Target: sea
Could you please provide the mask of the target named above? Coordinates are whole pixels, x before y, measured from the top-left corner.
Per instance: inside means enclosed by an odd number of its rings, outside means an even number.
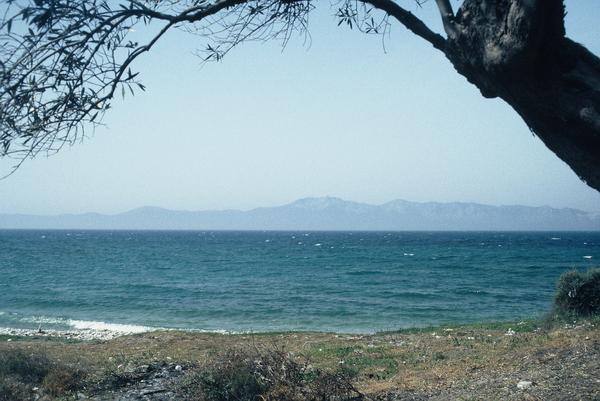
[[[518,320],[543,317],[550,309],[558,278],[565,271],[587,269],[600,264],[600,232],[316,232],[136,231],[18,230],[0,230],[0,328],[59,330],[106,330],[138,332],[156,329],[175,329],[230,333],[287,331],[291,330],[351,333],[365,333],[444,324]]]

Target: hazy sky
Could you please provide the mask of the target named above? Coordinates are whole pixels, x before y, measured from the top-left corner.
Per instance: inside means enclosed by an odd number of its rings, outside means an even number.
[[[222,62],[202,66],[193,51],[204,46],[198,38],[177,31],[166,37],[155,50],[137,63],[148,92],[114,102],[114,109],[106,117],[107,128],[100,128],[82,143],[49,158],[43,157],[25,163],[20,170],[0,183],[0,213],[29,213],[48,214],[92,211],[114,213],[145,205],[191,210],[237,208],[243,209],[281,204],[303,197],[329,195],[362,202],[381,203],[398,198],[416,201],[470,201],[493,204],[546,205],[600,211],[600,194],[583,184],[576,175],[532,134],[512,109],[500,100],[486,100],[456,72],[442,54],[392,20],[392,32],[383,50],[380,37],[363,35],[338,26],[328,5],[314,12],[311,22],[312,43],[308,47],[301,38],[291,41],[283,53],[279,42],[245,44],[228,55]],[[567,0],[567,34],[600,55],[600,8],[595,0]],[[412,0],[400,2],[441,31],[432,1],[418,9]],[[0,161],[5,172],[11,162]]]

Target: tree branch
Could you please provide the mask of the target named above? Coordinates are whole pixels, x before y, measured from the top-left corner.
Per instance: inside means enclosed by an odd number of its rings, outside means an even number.
[[[451,5],[449,0],[435,0],[440,13],[445,31],[449,38],[456,36],[456,28],[454,24],[454,13]]]
[[[182,22],[196,22],[215,14],[224,9],[248,2],[248,0],[219,0],[212,4],[193,7],[188,9],[177,15],[168,14],[156,11],[149,8],[143,4],[136,1],[132,3],[140,8],[127,10],[123,12],[130,16],[141,17],[146,17],[159,20],[166,20],[172,25]]]
[[[396,3],[390,0],[358,0],[364,3],[372,6],[385,12],[397,20],[413,33],[429,42],[435,48],[445,53],[446,41],[441,35],[434,32],[422,21],[413,14],[400,6]]]
[[[107,0],[91,0],[84,2],[70,0],[32,1],[21,4],[7,2],[5,7],[0,6],[0,157],[34,157],[39,151],[53,152],[83,137],[86,125],[96,126],[109,108],[118,89],[124,98],[127,89],[134,95],[134,88],[145,89],[137,77],[139,73],[130,71],[133,63],[143,54],[149,51],[168,30],[185,26],[208,40],[205,60],[218,60],[241,41],[254,40],[281,39],[285,46],[293,32],[307,32],[309,14],[316,0],[171,0],[167,1],[127,0],[118,3]],[[355,25],[365,33],[385,34],[389,17],[393,17],[415,34],[426,40],[440,51],[445,52],[446,39],[428,28],[420,19],[391,0],[346,0],[346,8],[341,8],[339,17],[351,27]],[[160,21],[162,26],[144,43],[130,40],[128,34],[136,24],[150,25],[151,21]],[[381,21],[377,21],[369,14],[370,10],[383,10]]]

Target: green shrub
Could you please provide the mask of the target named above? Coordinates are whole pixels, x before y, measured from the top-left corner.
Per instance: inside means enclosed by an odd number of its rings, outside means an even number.
[[[570,318],[591,317],[596,315],[600,315],[600,268],[592,268],[586,272],[572,271],[562,274],[557,285],[557,291],[554,302],[553,315],[559,318]]]
[[[47,392],[53,396],[59,396],[73,390],[75,390],[80,387],[84,376],[84,372],[78,369],[63,365],[55,365],[48,373],[43,380],[42,385],[46,392]]]
[[[7,376],[0,376],[0,401],[26,401],[30,399],[31,391],[29,387],[17,380],[11,377]]]
[[[59,396],[77,388],[83,379],[85,373],[80,369],[50,360],[45,354],[38,351],[34,353],[19,349],[1,349],[0,354],[0,401],[26,401],[34,398],[35,394],[32,390],[33,387],[39,387],[37,394],[46,393],[53,396]]]
[[[0,350],[0,377],[10,376],[19,378],[23,382],[35,384],[39,384],[50,371],[52,364],[45,355],[38,353],[34,354],[18,349]]]
[[[349,373],[342,371],[331,373],[313,368],[307,361],[294,358],[288,353],[278,350],[260,351],[256,350],[234,350],[221,354],[210,363],[188,376],[181,389],[188,399],[204,401],[332,401],[345,401],[361,399],[361,395],[351,384]]]

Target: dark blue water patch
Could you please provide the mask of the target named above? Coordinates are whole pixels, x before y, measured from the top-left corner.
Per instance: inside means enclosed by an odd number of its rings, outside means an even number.
[[[383,271],[373,270],[359,270],[357,271],[349,271],[345,273],[346,275],[351,276],[375,276],[384,275],[387,273]]]
[[[63,326],[74,320],[161,327],[240,331],[309,330],[360,332],[445,323],[521,318],[540,316],[549,309],[557,277],[566,270],[585,269],[595,265],[600,257],[600,233],[438,233],[248,232],[7,231],[0,231],[0,326],[37,326],[38,321],[60,321]]]

